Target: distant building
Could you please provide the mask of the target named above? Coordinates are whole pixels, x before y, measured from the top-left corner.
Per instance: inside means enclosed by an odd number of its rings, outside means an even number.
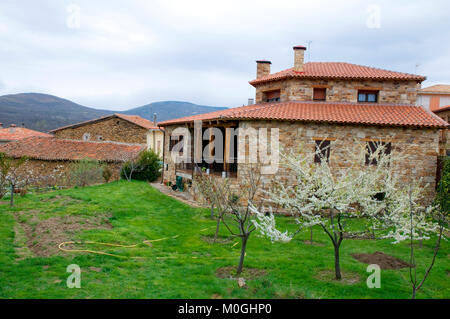
[[[162,157],[163,131],[156,124],[139,116],[115,113],[110,115],[95,119],[58,128],[51,131],[57,139],[67,139],[89,141],[108,141],[139,144],[145,145],[153,150]]]
[[[417,105],[423,106],[425,108],[431,111],[434,111],[444,107],[450,105],[450,85],[439,84],[424,88],[419,90],[418,93]]]
[[[52,135],[22,127],[18,127],[14,124],[11,124],[9,128],[3,128],[3,124],[1,123],[0,123],[0,145],[3,144],[13,141],[15,141],[30,137],[37,136],[47,137],[51,137]]]
[[[43,184],[46,186],[61,185],[70,185],[71,181],[69,180],[71,163],[87,158],[99,161],[110,168],[112,175],[111,180],[117,180],[120,176],[120,168],[125,161],[135,158],[146,147],[138,144],[129,144],[113,142],[93,142],[59,139],[52,137],[42,137],[31,137],[1,145],[0,146],[0,152],[4,153],[8,156],[17,159],[26,156],[29,160],[19,168],[25,176],[30,180],[30,184]]]

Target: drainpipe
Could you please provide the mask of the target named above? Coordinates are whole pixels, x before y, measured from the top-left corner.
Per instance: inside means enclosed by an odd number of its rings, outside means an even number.
[[[166,138],[165,133],[165,129],[163,132],[163,149],[162,153],[163,163],[161,177],[161,184],[163,184],[164,179],[165,163],[165,142]]]

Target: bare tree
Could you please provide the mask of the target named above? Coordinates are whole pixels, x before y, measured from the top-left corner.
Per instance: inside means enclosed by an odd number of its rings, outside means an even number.
[[[23,157],[16,159],[9,157],[2,153],[0,153],[0,183],[1,181],[0,188],[4,189],[0,191],[4,194],[5,190],[8,183],[9,183],[11,195],[10,198],[10,205],[13,206],[14,204],[14,194],[16,186],[22,184],[25,186],[28,177],[23,172],[20,168],[23,164],[27,162],[28,158],[27,157]]]

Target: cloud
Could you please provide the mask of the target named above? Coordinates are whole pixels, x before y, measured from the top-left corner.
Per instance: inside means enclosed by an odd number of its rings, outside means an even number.
[[[133,1],[80,0],[60,1],[43,0],[38,2],[30,1],[8,1],[0,3],[0,75],[4,83],[2,93],[13,93],[35,91],[58,95],[84,105],[118,110],[160,100],[182,100],[217,106],[240,106],[255,94],[248,81],[255,77],[256,66],[254,60],[262,58],[271,59],[273,72],[291,67],[293,62],[292,45],[311,43],[305,58],[316,61],[343,61],[406,72],[417,72],[428,77],[427,83],[450,82],[449,54],[450,44],[442,40],[450,38],[447,14],[450,5],[445,1],[426,2],[420,1],[302,1],[280,0],[274,5],[273,1],[215,1],[211,0]],[[74,13],[79,14],[74,21]]]

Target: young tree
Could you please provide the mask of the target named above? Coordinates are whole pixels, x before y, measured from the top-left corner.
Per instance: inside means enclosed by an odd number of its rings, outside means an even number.
[[[13,206],[14,204],[14,193],[16,186],[21,185],[21,182],[25,186],[27,178],[27,175],[22,172],[20,168],[28,159],[27,157],[23,157],[16,159],[7,156],[3,153],[0,153],[0,195],[2,195],[0,198],[4,196],[7,191],[7,187],[9,183],[11,195],[10,200],[10,205]]]
[[[342,277],[340,263],[340,250],[346,228],[346,219],[365,215],[370,219],[375,216],[381,209],[376,197],[377,193],[385,193],[389,191],[388,186],[385,182],[395,180],[392,173],[392,157],[385,151],[385,147],[381,142],[375,151],[368,151],[365,145],[359,144],[359,152],[349,152],[348,160],[349,166],[338,170],[331,167],[325,152],[316,149],[315,156],[320,159],[320,163],[313,163],[307,158],[298,153],[282,154],[283,165],[296,180],[291,185],[276,180],[276,188],[266,193],[268,197],[268,202],[300,216],[297,220],[300,228],[293,234],[277,231],[273,214],[267,216],[251,205],[251,211],[256,214],[258,220],[253,222],[263,235],[267,236],[273,241],[279,241],[288,242],[303,229],[317,225],[326,233],[332,243],[334,250],[334,260],[335,276],[339,281]],[[372,163],[376,161],[377,165],[365,165],[364,163]],[[367,209],[362,211],[359,207]]]
[[[404,241],[408,241],[410,248],[410,280],[412,288],[412,299],[415,299],[417,292],[423,285],[434,266],[444,232],[448,228],[449,222],[448,218],[449,208],[448,204],[450,195],[448,181],[450,173],[450,160],[444,168],[443,175],[437,189],[436,199],[434,205],[426,206],[422,203],[426,202],[423,195],[423,189],[419,182],[398,189],[392,196],[391,204],[387,213],[384,217],[391,229],[385,237],[394,239],[394,245]],[[417,264],[415,256],[415,241],[429,240],[433,234],[437,237],[432,258],[430,264],[427,268],[421,280],[417,277]]]

